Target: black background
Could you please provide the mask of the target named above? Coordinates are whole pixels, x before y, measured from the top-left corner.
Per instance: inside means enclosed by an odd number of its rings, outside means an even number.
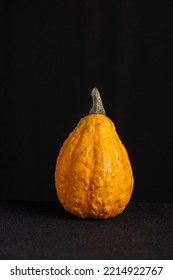
[[[115,124],[117,131],[129,154],[135,178],[135,186],[132,198],[135,201],[159,201],[168,202],[172,201],[171,191],[172,187],[172,101],[171,97],[173,73],[172,69],[173,57],[172,45],[173,29],[173,11],[171,1],[98,1],[62,0],[60,1],[14,1],[10,4],[5,1],[1,8],[2,70],[0,101],[1,142],[0,146],[1,174],[0,199],[25,200],[56,200],[56,196],[54,184],[54,172],[56,159],[63,142],[76,125],[80,118],[88,114],[92,104],[90,93],[93,87],[97,86],[101,94],[107,114]]]

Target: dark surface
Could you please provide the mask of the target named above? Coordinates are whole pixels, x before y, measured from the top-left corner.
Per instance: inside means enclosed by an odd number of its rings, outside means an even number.
[[[172,244],[173,238],[173,204],[135,202],[131,202],[123,213],[115,218],[107,220],[95,220],[89,219],[83,220],[69,214],[63,210],[59,203],[51,202],[6,202],[2,201],[0,211],[0,259],[173,259],[173,248]]]

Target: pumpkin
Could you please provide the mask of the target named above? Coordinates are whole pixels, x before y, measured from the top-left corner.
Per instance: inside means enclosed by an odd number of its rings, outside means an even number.
[[[123,211],[131,198],[134,182],[132,170],[128,154],[117,133],[114,124],[106,115],[99,92],[95,87],[91,93],[93,102],[93,106],[88,115],[81,119],[74,130],[69,135],[62,146],[56,163],[55,176],[55,182],[57,194],[60,202],[67,211],[81,218],[96,218],[105,219],[114,217]]]

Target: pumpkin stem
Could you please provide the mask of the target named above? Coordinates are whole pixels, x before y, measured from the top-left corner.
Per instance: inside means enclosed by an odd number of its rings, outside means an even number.
[[[93,104],[93,105],[90,111],[89,110],[89,114],[102,114],[106,115],[105,109],[104,109],[101,97],[99,92],[97,88],[95,87],[94,87],[91,93]]]

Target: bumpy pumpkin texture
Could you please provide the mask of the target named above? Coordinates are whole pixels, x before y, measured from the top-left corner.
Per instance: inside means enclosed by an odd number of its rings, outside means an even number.
[[[61,203],[66,210],[71,213],[82,218],[90,217],[104,219],[114,217],[122,212],[125,208],[130,199],[132,193],[134,182],[132,170],[129,158],[126,150],[119,138],[113,123],[109,118],[105,116],[98,90],[94,87],[92,94],[94,103],[89,115],[81,119],[72,133],[68,136],[61,149],[57,160],[55,172],[55,182],[57,195]]]

